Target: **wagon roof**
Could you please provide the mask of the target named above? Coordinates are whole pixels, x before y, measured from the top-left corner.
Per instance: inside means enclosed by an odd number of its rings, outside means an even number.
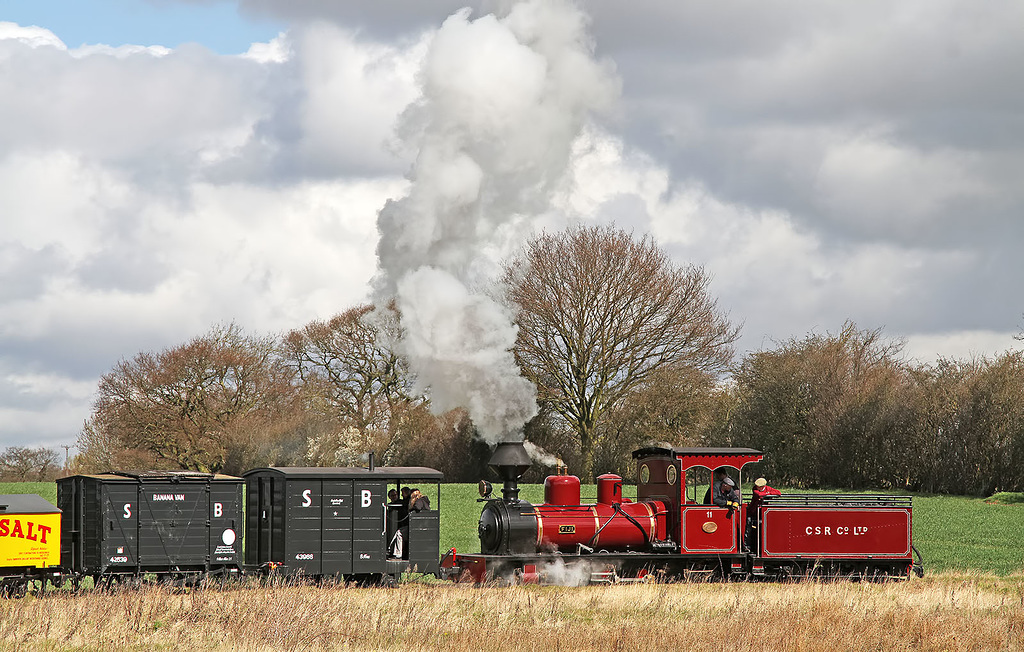
[[[334,479],[410,479],[443,481],[443,473],[435,469],[427,467],[377,467],[372,470],[362,467],[266,467],[245,472],[243,476],[247,477],[253,475],[265,474],[269,472],[285,476],[295,476],[309,478]]]
[[[222,474],[216,474],[188,471],[166,470],[130,470],[128,471],[109,471],[97,474],[82,474],[68,477],[83,477],[106,481],[167,481],[171,482],[192,481],[220,481],[241,480],[240,477]]]
[[[62,511],[56,507],[42,497],[35,494],[0,494],[0,515],[5,514],[36,514],[59,513]]]

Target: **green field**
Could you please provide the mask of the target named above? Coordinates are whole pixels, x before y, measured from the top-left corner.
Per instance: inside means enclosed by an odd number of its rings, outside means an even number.
[[[24,482],[20,483],[0,482],[0,494],[28,494],[35,493],[56,505],[56,484],[52,482]]]
[[[923,557],[926,571],[972,571],[997,574],[1024,573],[1024,494],[1001,494],[989,500],[957,496],[914,495],[914,542]],[[481,507],[476,484],[443,484],[441,488],[441,542],[442,552],[453,546],[462,553],[479,552],[476,530]],[[56,487],[54,483],[0,483],[0,493],[36,493],[56,504]],[[521,485],[521,497],[533,503],[543,502],[543,485]],[[597,493],[593,484],[582,488],[583,502],[592,502]],[[624,493],[628,497],[635,497],[635,488],[627,486]],[[495,493],[500,495],[500,485],[496,484]]]

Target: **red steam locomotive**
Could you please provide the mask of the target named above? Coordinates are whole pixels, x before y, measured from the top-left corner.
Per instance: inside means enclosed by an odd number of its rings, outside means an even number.
[[[481,549],[480,554],[458,554],[453,548],[441,560],[441,573],[450,579],[483,582],[493,580],[571,584],[641,580],[651,575],[668,578],[714,576],[740,578],[757,577],[834,576],[901,578],[924,572],[912,544],[912,506],[910,496],[807,494],[768,496],[755,510],[747,503],[719,506],[705,502],[708,497],[697,494],[711,484],[714,469],[732,469],[743,487],[744,466],[763,460],[762,452],[747,448],[680,448],[659,444],[633,451],[637,466],[637,500],[631,501],[622,497],[623,478],[609,473],[598,477],[596,503],[581,503],[580,478],[560,473],[546,478],[544,503],[537,506],[519,498],[518,481],[532,463],[522,443],[499,443],[489,463],[503,481],[502,498],[492,497],[489,483],[481,481],[483,508],[478,527]]]

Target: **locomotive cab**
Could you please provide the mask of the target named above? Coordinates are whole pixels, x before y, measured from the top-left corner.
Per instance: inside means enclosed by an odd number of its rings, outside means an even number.
[[[745,526],[746,506],[724,507],[706,503],[705,498],[713,485],[712,472],[717,469],[726,469],[739,488],[743,485],[743,473],[745,465],[761,461],[764,457],[760,451],[747,448],[680,448],[659,444],[645,447],[633,452],[633,457],[637,462],[637,500],[663,500],[669,507],[669,537],[679,544],[679,553],[698,555],[741,555],[743,551],[743,535]]]

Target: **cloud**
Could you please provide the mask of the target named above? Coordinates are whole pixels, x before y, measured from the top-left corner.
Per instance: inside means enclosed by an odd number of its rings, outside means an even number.
[[[89,47],[70,50],[47,30],[6,25],[0,26],[0,203],[0,360],[9,380],[28,377],[59,378],[66,384],[93,381],[121,358],[178,344],[220,322],[233,321],[263,332],[296,327],[315,317],[325,317],[366,300],[375,264],[376,213],[387,197],[402,194],[406,162],[387,147],[398,115],[417,93],[412,73],[424,50],[420,43],[398,47],[357,40],[349,33],[324,23],[298,29],[240,56],[220,56],[194,44],[175,49]],[[43,437],[39,424],[68,400],[47,395],[40,385],[17,382],[8,409],[18,412],[0,425],[0,446],[12,438]],[[88,415],[79,399],[74,420],[79,423]]]
[[[440,194],[454,201],[501,190],[487,172],[518,183],[529,179],[529,160],[540,144],[566,142],[561,128],[526,109],[547,96],[555,112],[576,110],[544,86],[578,95],[589,81],[569,56],[560,70],[537,72],[499,41],[460,33],[477,58],[437,41],[442,22],[467,3],[473,9],[448,27],[467,27],[508,2],[241,0],[241,11],[281,16],[291,27],[269,43],[253,44],[243,56],[221,56],[203,47],[68,47],[47,29],[0,22],[0,429],[0,446],[57,436],[88,416],[84,389],[121,357],[178,344],[220,322],[235,320],[251,331],[285,330],[368,299],[379,240],[375,215],[388,199],[406,196],[417,160]],[[483,275],[532,228],[558,228],[571,218],[612,222],[654,235],[678,262],[706,265],[721,305],[744,327],[741,351],[822,328],[836,330],[846,318],[908,340],[915,356],[964,351],[993,352],[1014,345],[1023,310],[1017,297],[1024,272],[1018,244],[1024,239],[1024,87],[1015,82],[1024,47],[1018,33],[1024,6],[1011,0],[830,3],[633,3],[593,0],[578,19],[593,37],[594,58],[615,71],[622,95],[588,123],[568,151],[554,148],[540,158],[571,170],[527,202],[519,219],[489,221],[486,238],[451,232],[479,246],[481,256],[462,261]],[[422,88],[446,98],[445,112],[500,136],[465,148],[419,153],[428,121]],[[437,225],[425,219],[406,235],[413,242],[429,242]],[[522,36],[541,24],[522,17],[514,29]],[[410,269],[423,260],[411,249]]]
[[[836,241],[806,229],[790,213],[772,208],[757,209],[721,198],[697,178],[674,180],[665,166],[647,156],[630,151],[615,137],[593,130],[578,145],[573,165],[573,192],[566,197],[567,210],[600,222],[611,222],[653,235],[680,266],[691,263],[704,266],[713,276],[712,291],[723,308],[744,325],[738,350],[755,350],[813,330],[834,329],[850,318],[863,327],[884,329],[892,336],[906,336],[922,343],[943,341],[936,336],[944,330],[981,332],[980,326],[991,322],[992,305],[999,305],[996,323],[1013,324],[1018,308],[997,298],[1006,295],[1008,279],[1021,277],[1019,257],[1007,253],[985,258],[969,246],[934,247],[925,242]],[[979,338],[978,350],[987,351],[994,338]],[[983,277],[982,287],[968,287]],[[943,345],[931,359],[941,351],[954,350]],[[919,346],[914,354],[926,357]]]
[[[980,3],[963,0],[917,1],[893,5],[879,0],[851,4],[789,2],[686,3],[632,5],[608,0],[586,2],[598,55],[612,58],[624,82],[621,106],[609,128],[666,165],[675,180],[697,177],[715,194],[732,203],[783,210],[804,229],[828,239],[883,241],[906,245],[922,237],[940,248],[969,241],[980,247],[999,243],[1007,231],[1020,238],[1019,215],[1024,205],[1024,190],[1011,173],[1024,167],[1024,87],[1014,82],[1024,43],[1010,26],[1024,22],[1024,6],[1010,0]],[[314,1],[246,0],[245,9],[293,20],[326,20],[390,39],[410,38],[437,24],[438,17],[467,4],[480,16],[501,3],[427,1],[412,7],[394,0],[383,0],[370,6]]]
[[[401,113],[419,94],[414,76],[426,47],[425,39],[397,46],[360,39],[354,32],[327,23],[315,22],[292,31],[275,41],[274,55],[262,55],[268,77],[262,93],[268,110],[252,125],[252,134],[231,156],[223,158],[212,172],[215,178],[250,178],[272,183],[281,179],[330,178],[403,173],[410,162],[393,148],[395,126]]]
[[[80,154],[139,176],[168,182],[194,170],[202,154],[230,142],[237,130],[250,130],[260,108],[257,63],[245,59],[220,57],[198,46],[188,46],[169,54],[155,55],[147,49],[126,54],[95,49],[79,57],[61,47],[27,45],[19,40],[4,40],[0,42],[0,97],[0,151],[11,153],[34,150],[61,150]]]
[[[63,50],[67,49],[63,42],[51,31],[38,26],[21,26],[15,23],[0,20],[0,41],[14,41],[32,48],[45,47],[51,47]]]
[[[74,441],[88,411],[95,385],[95,380],[81,381],[69,380],[60,374],[44,374],[28,373],[0,364],[0,418],[6,432],[21,435],[7,438],[3,445],[34,446],[38,445],[55,446]]]
[[[1014,338],[1020,331],[997,332],[988,330],[966,330],[934,334],[915,335],[907,337],[903,352],[909,358],[925,364],[931,364],[942,358],[969,360],[997,355],[1003,352],[1020,348],[1019,344]]]

